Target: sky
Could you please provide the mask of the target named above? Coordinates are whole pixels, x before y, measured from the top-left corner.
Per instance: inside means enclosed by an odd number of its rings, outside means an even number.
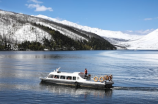
[[[130,34],[135,33],[142,35],[148,33],[153,30],[158,29],[158,0],[0,0],[0,9],[2,10],[9,11],[31,15],[38,15],[40,14],[45,15],[49,17],[56,18],[62,20],[67,20],[76,23],[80,25],[86,26],[103,29],[104,30],[121,31],[126,32]]]

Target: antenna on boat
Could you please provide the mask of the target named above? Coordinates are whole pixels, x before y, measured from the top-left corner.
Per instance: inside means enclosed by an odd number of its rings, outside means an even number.
[[[61,67],[60,67],[55,70],[57,73]]]

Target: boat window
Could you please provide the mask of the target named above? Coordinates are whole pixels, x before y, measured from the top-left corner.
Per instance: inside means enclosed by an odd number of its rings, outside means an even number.
[[[71,76],[67,76],[67,79],[70,80],[73,78]]]
[[[77,80],[79,80],[79,77],[77,77]]]
[[[55,77],[53,78],[59,79],[59,75],[55,75]]]
[[[79,75],[82,79],[83,78],[85,77],[85,74],[82,72],[80,72]]]
[[[60,76],[60,79],[65,79],[65,76]]]
[[[73,77],[73,80],[76,80],[76,77]]]
[[[54,75],[49,75],[48,78],[54,78]]]

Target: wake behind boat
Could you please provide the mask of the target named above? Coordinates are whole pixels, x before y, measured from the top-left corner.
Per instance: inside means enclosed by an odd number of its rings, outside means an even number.
[[[55,72],[50,72],[47,77],[40,77],[41,81],[41,82],[54,83],[54,84],[67,85],[78,87],[82,87],[95,88],[100,89],[111,88],[114,83],[112,80],[112,75],[99,75],[99,77],[95,75],[91,75],[91,74],[86,75],[82,72],[72,72],[74,73],[63,72],[59,71],[60,68],[57,69],[53,71]]]

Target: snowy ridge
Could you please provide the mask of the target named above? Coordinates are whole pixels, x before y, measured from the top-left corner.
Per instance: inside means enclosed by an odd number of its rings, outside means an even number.
[[[97,28],[93,28],[86,26],[82,26],[72,22],[70,22],[66,20],[61,20],[61,21],[57,19],[49,17],[42,15],[38,15],[36,16],[42,18],[46,19],[59,23],[74,27],[85,31],[94,33],[103,37],[111,43],[111,44],[116,45],[123,47],[127,47],[125,48],[130,49],[134,50],[132,49],[136,50],[134,49],[141,50],[158,50],[158,29],[157,29],[154,31],[144,36],[140,35],[130,35],[126,33],[120,32],[122,31],[118,31],[102,30]]]
[[[15,43],[20,42],[20,43],[24,41],[34,41],[43,42],[40,40],[44,39],[42,38],[51,39],[51,37],[47,32],[43,31],[43,30],[31,25],[30,23],[34,23],[42,25],[50,28],[54,30],[58,31],[64,35],[65,35],[75,40],[84,40],[88,41],[89,40],[82,36],[80,36],[80,35],[68,30],[68,29],[63,28],[55,24],[51,23],[50,23],[46,20],[32,16],[10,12],[0,10],[0,40],[5,39],[8,41],[12,41],[13,43],[17,42]]]
[[[144,49],[142,50],[158,50],[158,29],[156,29],[156,30],[148,34],[140,39],[134,41],[124,42],[123,42],[118,45],[126,45],[128,49],[133,49],[140,50]]]
[[[20,43],[26,41],[33,41],[42,42],[43,37],[44,38],[51,39],[51,35],[46,32],[34,26],[33,26],[29,23],[21,23],[16,20],[15,20],[12,18],[7,18],[5,14],[13,15],[12,13],[8,13],[2,12],[0,10],[0,13],[3,13],[4,17],[3,15],[0,19],[0,40],[5,39],[7,40],[5,41],[11,41],[13,43]],[[21,18],[20,16],[19,18]],[[7,16],[9,17],[8,15]]]
[[[84,40],[89,41],[87,39],[83,37],[68,30],[58,26],[52,24],[48,24],[41,22],[35,22],[38,24],[51,28],[53,30],[59,31],[60,33],[71,38],[75,40]]]
[[[66,20],[61,20],[61,21],[57,19],[49,17],[42,15],[38,15],[36,16],[42,18],[46,19],[59,23],[74,27],[85,31],[94,33],[99,35],[103,37],[114,38],[122,39],[131,40],[138,39],[142,36],[136,35],[131,35],[124,33],[120,31],[114,31],[106,30],[102,30],[97,28],[93,28],[86,26],[82,26],[72,22],[70,22]]]
[[[129,35],[129,34],[118,31],[102,30],[97,28],[93,28],[86,26],[82,26],[72,22],[70,22],[66,20],[60,20],[42,15],[32,16],[10,12],[0,10],[0,40],[4,39],[12,41],[13,43],[17,42],[30,41],[36,41],[40,42],[44,38],[51,39],[51,38],[50,34],[49,34],[43,30],[35,26],[33,26],[34,23],[42,25],[58,31],[64,35],[70,37],[71,39],[78,40],[84,40],[88,41],[89,36],[90,37],[97,37],[98,35],[104,38],[110,42],[111,44],[123,47],[125,47],[128,49],[134,49],[147,50],[145,49],[152,50],[158,50],[158,29],[157,29],[150,33],[144,36],[134,35]],[[90,34],[93,33],[95,34]]]
[[[0,10],[0,14],[4,14],[3,15],[7,14],[14,15],[14,13],[5,11]]]

